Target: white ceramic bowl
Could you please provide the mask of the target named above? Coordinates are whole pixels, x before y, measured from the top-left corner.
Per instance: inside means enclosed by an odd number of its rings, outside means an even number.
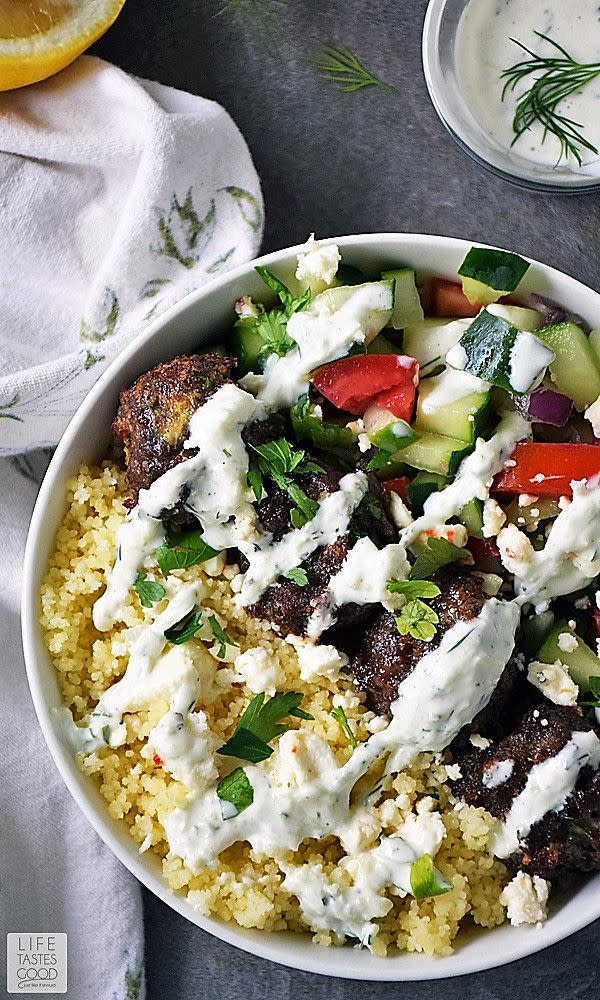
[[[64,434],[44,479],[32,518],[25,557],[23,601],[23,639],[30,688],[43,734],[67,787],[93,827],[123,864],[165,903],[203,929],[229,943],[258,956],[307,971],[347,978],[396,981],[442,978],[488,969],[530,954],[568,936],[600,916],[600,876],[583,882],[574,895],[555,901],[548,920],[541,929],[503,927],[484,932],[468,931],[458,939],[455,955],[438,959],[406,954],[384,960],[352,947],[323,949],[313,945],[308,937],[250,931],[199,915],[183,898],[171,892],[162,878],[158,859],[148,854],[140,855],[124,824],[112,819],[92,781],[79,771],[55,721],[53,709],[62,704],[56,678],[41,637],[39,623],[39,590],[65,504],[65,482],[82,461],[91,462],[101,459],[110,441],[110,425],[116,411],[119,390],[159,362],[190,351],[227,331],[233,319],[232,302],[243,293],[261,295],[265,290],[251,262],[224,275],[190,296],[150,325],[112,364],[86,398]],[[373,273],[382,267],[408,261],[422,273],[454,276],[470,244],[460,240],[427,235],[375,234],[343,237],[338,241],[345,261]],[[522,284],[523,291],[535,290],[553,297],[572,310],[581,313],[592,325],[600,327],[600,295],[575,280],[541,264],[533,263]],[[263,256],[259,262],[283,271],[292,270],[298,247]]]

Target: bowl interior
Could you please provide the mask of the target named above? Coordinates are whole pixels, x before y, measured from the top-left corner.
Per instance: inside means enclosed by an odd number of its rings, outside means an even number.
[[[64,510],[66,481],[82,461],[95,462],[103,456],[110,441],[110,425],[116,410],[119,390],[155,364],[214,340],[229,329],[233,318],[233,301],[242,294],[263,295],[264,286],[253,270],[254,262],[239,268],[193,294],[154,323],[117,358],[88,395],[68,427],[50,465],[33,514],[24,564],[23,637],[28,677],[36,711],[47,742],[67,786],[94,828],[126,867],[157,896],[195,924],[231,944],[265,958],[315,973],[367,980],[421,980],[453,976],[486,969],[517,959],[558,941],[600,916],[600,876],[583,883],[576,892],[555,900],[548,922],[540,929],[504,926],[489,932],[467,931],[459,938],[454,956],[438,958],[406,954],[383,959],[353,948],[321,949],[311,944],[309,937],[248,931],[198,914],[184,898],[173,894],[162,880],[158,858],[140,854],[124,825],[112,819],[94,785],[76,767],[53,710],[62,704],[56,678],[39,630],[39,589]],[[404,234],[382,234],[338,238],[344,260],[374,274],[381,267],[409,263],[423,275],[434,273],[454,277],[470,243],[450,238]],[[523,292],[534,290],[558,299],[566,307],[582,314],[592,325],[600,327],[600,295],[567,276],[540,264],[533,264],[522,283]],[[267,255],[259,260],[282,274],[293,272],[297,247]]]

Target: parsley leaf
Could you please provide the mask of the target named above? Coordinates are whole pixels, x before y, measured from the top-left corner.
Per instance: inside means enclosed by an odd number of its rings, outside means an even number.
[[[216,790],[217,796],[222,800],[232,804],[235,808],[235,813],[227,813],[223,812],[223,819],[231,818],[242,812],[251,805],[254,799],[254,790],[245,772],[242,768],[237,768],[220,781]]]
[[[223,629],[215,616],[211,615],[208,620],[212,633],[215,639],[219,644],[217,655],[221,658],[225,656],[226,646],[238,646],[239,644],[233,641]]]
[[[444,538],[431,537],[427,541],[426,549],[417,556],[410,572],[410,579],[415,580],[422,580],[432,575],[440,568],[452,562],[465,559],[469,555],[466,550],[455,545]]]
[[[192,611],[172,627],[165,630],[164,637],[171,643],[175,645],[183,644],[191,639],[201,627],[202,621],[202,617],[201,613]]]
[[[218,749],[217,753],[257,763],[270,757],[274,749],[268,745],[271,740],[287,731],[289,726],[279,721],[287,716],[295,715],[304,719],[309,713],[298,714],[302,711],[299,707],[303,697],[302,692],[278,693],[265,702],[265,692],[256,695],[250,702],[240,719],[230,739]]]
[[[158,564],[164,576],[170,571],[176,569],[183,569],[208,560],[219,554],[217,550],[208,545],[204,540],[199,529],[184,533],[178,533],[168,532],[165,540],[166,544],[157,549],[155,555]]]
[[[306,571],[301,567],[297,567],[289,570],[287,573],[283,574],[285,578],[287,578],[301,587],[308,585],[308,577]]]
[[[436,633],[436,624],[440,621],[437,613],[421,600],[415,599],[408,601],[395,617],[398,630],[401,635],[410,634],[413,638],[424,641],[431,641]]]
[[[391,593],[396,593],[405,595],[408,601],[420,598],[430,599],[439,596],[441,592],[437,585],[428,581],[420,580],[401,580],[403,581],[391,580],[387,582],[387,590]]]
[[[138,596],[143,607],[147,608],[151,607],[165,596],[166,592],[165,588],[159,583],[148,579],[145,573],[138,573],[134,585],[134,589]]]
[[[348,740],[348,741],[354,750],[358,746],[358,742],[350,725],[345,712],[342,706],[337,706],[332,709],[330,714],[340,725]]]
[[[291,474],[300,473],[319,472],[323,471],[321,466],[314,462],[305,460],[305,451],[293,449],[285,438],[259,445],[250,445],[257,457],[250,465],[248,479],[258,500],[259,489],[262,497],[262,477],[267,476],[283,491],[287,493],[295,506],[290,513],[291,524],[296,528],[301,527],[315,516],[318,509],[318,503],[309,498],[306,494],[291,478]]]
[[[261,471],[256,463],[250,463],[247,475],[247,479],[248,485],[253,492],[257,502],[260,503],[265,493]]]
[[[430,854],[424,854],[411,864],[410,873],[410,883],[413,896],[417,899],[422,899],[443,894],[447,892],[452,888],[435,868]]]
[[[280,357],[285,356],[292,348],[296,346],[296,342],[287,334],[287,318],[281,310],[270,310],[259,315],[255,321],[255,331],[265,343],[258,352],[257,359],[260,363],[264,363],[268,357],[274,354]]]
[[[593,675],[589,677],[589,683],[591,694],[593,700],[581,702],[579,704],[585,707],[592,707],[596,708],[600,707],[600,676]]]
[[[289,318],[294,312],[301,311],[309,305],[312,295],[311,291],[308,287],[301,296],[296,298],[289,289],[274,273],[264,266],[257,266],[255,269],[261,278],[278,296],[283,306],[286,318]]]

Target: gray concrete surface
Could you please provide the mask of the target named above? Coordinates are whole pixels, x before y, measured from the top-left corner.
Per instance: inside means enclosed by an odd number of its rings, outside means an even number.
[[[226,0],[128,0],[120,19],[93,51],[132,72],[215,99],[226,107],[245,134],[263,182],[267,218],[265,250],[302,241],[312,229],[319,235],[386,230],[433,232],[497,243],[553,264],[600,290],[598,262],[600,212],[598,196],[560,198],[520,191],[479,168],[451,141],[429,103],[420,64],[420,36],[426,1],[299,0],[288,4],[274,2],[277,48],[256,38],[248,18],[235,19],[230,9],[215,17]],[[597,925],[540,954],[497,971],[442,983],[368,985],[300,974],[245,955],[206,935],[145,894],[149,1000],[226,1000],[274,998],[353,1000],[366,996],[375,1000],[432,998],[486,1000],[525,1000],[538,994],[550,1000],[600,997]],[[333,40],[344,42],[373,71],[396,88],[391,94],[372,89],[349,95],[339,94],[305,63],[315,43]],[[238,9],[264,10],[270,0],[237,0]]]

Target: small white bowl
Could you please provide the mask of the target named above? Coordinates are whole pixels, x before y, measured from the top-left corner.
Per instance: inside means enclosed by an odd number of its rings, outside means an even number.
[[[597,160],[589,171],[570,169],[568,165],[560,164],[555,167],[533,162],[520,155],[518,147],[506,148],[492,138],[477,121],[463,95],[456,69],[455,47],[459,22],[469,0],[430,0],[424,22],[422,44],[422,59],[425,78],[431,100],[440,119],[459,146],[481,165],[501,177],[519,186],[537,191],[564,194],[592,193],[600,190],[600,182],[597,175],[593,177],[593,170],[598,170]]]
[[[85,399],[67,429],[50,464],[34,510],[25,554],[22,621],[24,650],[30,687],[38,718],[47,743],[67,787],[95,830],[129,871],[169,906],[214,936],[258,956],[306,971],[345,978],[388,981],[423,980],[450,977],[492,968],[536,952],[568,936],[600,916],[600,875],[583,882],[574,893],[553,903],[549,919],[541,928],[504,926],[490,931],[464,930],[458,938],[454,955],[440,959],[405,953],[384,960],[352,947],[324,949],[312,944],[308,936],[251,931],[199,915],[184,898],[172,892],[162,878],[158,859],[148,854],[140,855],[124,824],[111,818],[104,801],[90,779],[80,772],[56,722],[54,710],[62,704],[55,673],[42,640],[39,623],[40,587],[64,510],[66,481],[82,463],[101,460],[110,442],[110,426],[117,407],[119,390],[159,362],[190,351],[225,333],[231,327],[233,301],[245,292],[259,297],[265,289],[253,269],[257,262],[291,274],[298,247],[274,252],[229,272],[190,296],[153,323],[114,361]],[[345,262],[356,265],[368,273],[406,261],[422,273],[454,276],[471,243],[432,235],[389,234],[352,235],[337,239]],[[582,314],[594,327],[600,327],[600,295],[573,279],[543,264],[533,263],[521,286],[525,292],[535,290],[556,299],[569,309]]]

